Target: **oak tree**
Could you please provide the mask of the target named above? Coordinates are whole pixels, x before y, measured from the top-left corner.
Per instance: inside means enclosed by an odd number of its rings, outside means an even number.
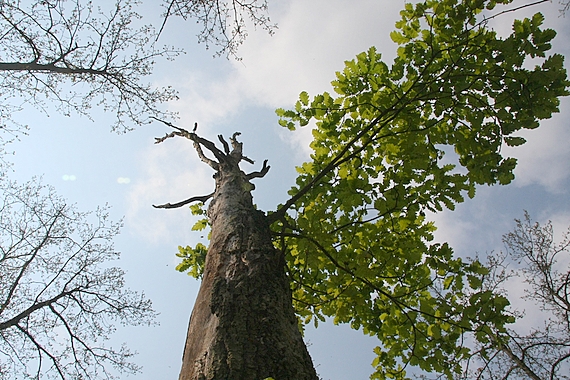
[[[396,58],[389,66],[374,47],[348,62],[332,84],[335,91],[311,97],[303,91],[293,110],[278,110],[281,125],[290,129],[313,125],[312,160],[302,165],[290,199],[265,215],[251,206],[252,177],[236,167],[244,158],[240,144],[232,149],[220,138],[224,151],[195,133],[179,128],[165,137],[181,136],[193,141],[200,157],[215,170],[216,187],[212,194],[165,206],[174,207],[211,198],[207,214],[213,237],[206,254],[205,246],[180,248],[181,269],[202,277],[202,284],[191,319],[180,379],[244,378],[311,379],[317,378],[302,348],[292,356],[282,349],[292,340],[290,301],[301,324],[320,322],[329,317],[379,339],[372,378],[406,378],[408,366],[450,378],[462,373],[464,363],[475,354],[468,341],[499,346],[508,342],[507,325],[515,320],[508,311],[509,299],[481,286],[488,271],[481,262],[458,258],[449,245],[432,243],[435,225],[424,217],[427,211],[438,212],[474,196],[478,185],[507,184],[513,180],[516,159],[504,156],[503,146],[519,146],[526,142],[516,132],[539,127],[539,122],[558,111],[559,98],[568,94],[568,82],[561,54],[547,55],[556,31],[542,28],[544,18],[539,12],[532,17],[514,21],[511,34],[503,38],[489,27],[489,21],[517,9],[509,0],[430,0],[406,5],[391,37],[398,45]],[[297,363],[288,373],[283,363]],[[208,158],[201,149],[206,148],[214,158]],[[270,325],[283,334],[273,335]],[[194,213],[205,212],[195,204]],[[200,220],[197,229],[207,224]],[[262,358],[277,358],[274,363]]]

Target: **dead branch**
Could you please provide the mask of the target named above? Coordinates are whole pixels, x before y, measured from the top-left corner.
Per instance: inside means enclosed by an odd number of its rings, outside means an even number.
[[[264,160],[262,169],[261,171],[257,171],[247,174],[246,177],[247,180],[250,180],[254,178],[261,178],[265,176],[266,175],[270,168],[271,167],[267,165],[268,160]]]
[[[218,164],[226,159],[226,155],[216,147],[214,143],[206,139],[199,136],[195,133],[175,125],[167,121],[152,116],[152,118],[168,126],[177,130],[160,138],[155,138],[155,144],[160,143],[169,138],[176,136],[184,137],[194,142],[194,147],[196,150],[200,159],[215,170],[218,170]],[[219,162],[215,161],[205,156],[201,146],[203,146],[210,151],[211,151]],[[197,128],[197,122],[194,126],[194,132]]]
[[[168,133],[163,137],[159,138],[155,138],[155,144],[157,144],[161,143],[167,139],[170,138],[177,136],[181,136],[181,134],[182,133],[174,131],[176,132]]]
[[[195,196],[183,201],[174,204],[168,203],[160,205],[153,205],[154,208],[163,208],[165,209],[178,208],[190,203],[199,201],[200,202],[204,203],[214,195],[214,193],[209,193],[211,194],[200,196]]]
[[[218,171],[219,167],[219,163],[215,161],[208,158],[204,153],[202,149],[200,144],[196,141],[194,141],[194,147],[201,161],[205,162],[207,164],[215,170]]]
[[[223,145],[225,153],[229,155],[230,153],[230,151],[229,146],[227,142],[223,137],[223,135],[219,134],[218,137],[219,140]]]
[[[237,141],[237,136],[241,135],[241,133],[239,132],[235,132],[230,139],[231,144],[233,149],[229,155],[238,160],[238,162],[242,160],[247,162],[251,164],[254,164],[255,162],[249,158],[243,155],[243,143]]]

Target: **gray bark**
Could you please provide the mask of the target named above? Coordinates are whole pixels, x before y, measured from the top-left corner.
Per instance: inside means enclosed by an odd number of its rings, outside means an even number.
[[[273,247],[269,225],[264,214],[254,208],[251,193],[254,187],[248,179],[263,176],[269,168],[264,165],[263,171],[247,175],[237,166],[242,159],[249,160],[241,155],[241,144],[232,138],[232,152],[223,140],[225,153],[214,147],[212,143],[184,130],[179,130],[158,141],[177,135],[192,139],[201,158],[216,170],[215,179],[217,185],[207,212],[212,229],[202,282],[190,320],[179,380],[259,380],[271,377],[277,380],[314,380],[318,379],[312,362],[302,338],[292,304],[292,298],[283,255]],[[217,161],[206,158],[201,149],[201,145],[214,153]]]

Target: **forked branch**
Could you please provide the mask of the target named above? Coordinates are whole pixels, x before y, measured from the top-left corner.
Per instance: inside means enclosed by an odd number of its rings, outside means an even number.
[[[160,138],[155,138],[155,144],[161,143],[167,139],[177,136],[184,137],[194,142],[194,146],[201,160],[211,166],[214,170],[218,170],[219,162],[225,160],[226,155],[216,147],[214,143],[197,135],[195,132],[197,128],[197,124],[196,122],[192,133],[187,130],[174,125],[170,122],[153,117],[156,120],[176,130]],[[201,147],[203,146],[215,155],[218,162],[215,161],[206,157]]]
[[[246,177],[247,180],[250,180],[254,178],[260,178],[264,177],[267,173],[269,171],[270,167],[271,166],[267,165],[268,160],[264,160],[262,169],[261,171],[257,171],[247,174]]]
[[[254,164],[254,161],[243,155],[243,144],[236,139],[241,133],[236,131],[230,138],[231,147],[221,134],[217,136],[223,146],[224,152],[217,148],[214,143],[206,139],[200,137],[195,133],[198,126],[196,122],[192,133],[169,122],[153,117],[156,120],[176,130],[162,137],[154,139],[156,144],[164,142],[167,139],[177,136],[184,137],[193,141],[195,149],[200,159],[211,167],[216,171],[220,171],[220,163],[230,163],[234,165],[238,164],[241,160]],[[163,208],[167,209],[174,208],[178,208],[193,202],[199,201],[204,203],[214,195],[214,193],[201,196],[195,196],[180,202],[157,205],[153,205],[154,208]],[[267,165],[268,160],[264,160],[261,171],[255,171],[245,175],[247,181],[255,178],[261,178],[265,176],[271,167]],[[215,155],[218,161],[207,158],[202,149],[202,145]]]

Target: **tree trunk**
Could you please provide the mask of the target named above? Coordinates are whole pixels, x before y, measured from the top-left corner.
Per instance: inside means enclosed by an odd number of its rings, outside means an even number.
[[[179,380],[260,380],[271,377],[277,380],[314,380],[318,378],[298,327],[292,304],[292,298],[283,255],[273,247],[269,226],[264,214],[254,208],[250,191],[255,187],[248,180],[254,177],[261,177],[264,173],[246,174],[240,170],[238,164],[241,159],[241,144],[237,143],[234,136],[232,143],[234,149],[230,154],[225,144],[226,155],[205,145],[216,154],[217,162],[205,158],[198,145],[198,154],[216,170],[216,188],[208,210],[208,215],[212,230],[202,283],[197,298],[190,320]],[[195,145],[205,143],[193,134]]]

